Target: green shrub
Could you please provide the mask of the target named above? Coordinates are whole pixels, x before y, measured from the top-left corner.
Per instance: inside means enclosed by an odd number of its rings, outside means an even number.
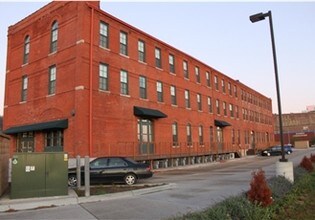
[[[293,184],[286,178],[283,176],[274,176],[267,180],[267,182],[272,192],[272,198],[276,201],[283,198],[292,188]]]

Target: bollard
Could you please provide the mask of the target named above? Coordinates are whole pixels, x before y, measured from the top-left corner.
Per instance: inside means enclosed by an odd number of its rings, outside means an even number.
[[[80,161],[81,159],[79,155],[76,157],[76,172],[77,176],[76,174],[77,178],[77,188],[80,188],[81,186],[81,161]]]
[[[89,158],[88,156],[85,156],[85,164],[84,169],[85,185],[85,196],[88,197],[90,196],[90,173]]]

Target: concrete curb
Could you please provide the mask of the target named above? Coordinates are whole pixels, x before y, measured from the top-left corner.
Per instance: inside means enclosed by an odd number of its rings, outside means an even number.
[[[87,197],[78,197],[76,193],[75,193],[73,189],[69,188],[68,195],[66,196],[43,197],[37,198],[15,199],[10,199],[8,195],[0,199],[0,212],[20,211],[21,210],[35,209],[51,207],[60,206],[80,204],[81,203],[94,202],[110,200],[121,198],[131,197],[161,191],[175,188],[177,184],[173,183],[169,184],[165,184],[158,186],[147,188],[117,193],[112,193],[104,195],[100,195]]]

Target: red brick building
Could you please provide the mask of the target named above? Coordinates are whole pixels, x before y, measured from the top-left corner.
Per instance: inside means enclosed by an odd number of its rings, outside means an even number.
[[[315,144],[315,112],[305,112],[303,113],[296,113],[282,114],[283,134],[283,138],[284,144],[291,144],[298,148],[307,148]],[[275,132],[275,142],[280,143],[280,135],[279,120],[279,116],[275,114],[274,116]]]
[[[8,33],[8,47],[4,115],[4,131],[11,136],[11,153],[18,152],[64,151],[73,156],[79,155],[84,156],[121,155],[145,160],[189,157],[203,159],[215,155],[229,155],[267,146],[273,141],[273,119],[270,99],[241,83],[229,77],[183,52],[112,16],[100,9],[99,2],[52,2],[9,28]]]

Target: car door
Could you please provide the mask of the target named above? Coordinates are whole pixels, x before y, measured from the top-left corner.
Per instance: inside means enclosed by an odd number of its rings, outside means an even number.
[[[110,180],[115,182],[118,181],[123,181],[126,173],[127,173],[131,170],[128,167],[128,163],[122,158],[110,158],[109,161],[108,166],[107,173],[106,177]]]
[[[97,183],[104,182],[104,180],[108,166],[109,159],[107,158],[98,158],[94,160],[90,163],[90,181],[94,183]]]

